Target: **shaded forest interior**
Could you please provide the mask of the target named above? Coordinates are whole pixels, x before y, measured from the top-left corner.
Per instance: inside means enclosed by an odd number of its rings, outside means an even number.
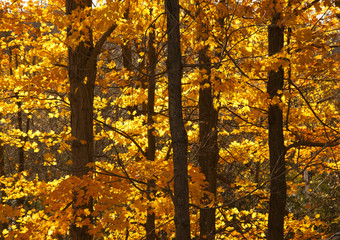
[[[104,239],[188,240],[249,239],[286,240],[336,239],[340,224],[340,129],[340,0],[334,0],[234,0],[164,0],[146,1],[38,0],[5,0],[0,3],[0,239],[34,239],[81,240]]]

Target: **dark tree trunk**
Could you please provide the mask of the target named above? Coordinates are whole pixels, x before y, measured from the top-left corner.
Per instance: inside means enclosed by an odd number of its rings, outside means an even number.
[[[130,41],[128,41],[121,45],[123,62],[123,67],[127,69],[125,70],[131,71],[133,70],[132,57],[132,52],[131,47],[132,45]],[[128,119],[133,119],[136,115],[140,115],[140,113],[138,110],[138,104],[135,104],[131,106],[127,106],[126,109],[129,113],[130,112],[128,116],[130,118]],[[129,21],[130,4],[128,4],[128,6],[125,11],[124,14],[124,16],[125,20]],[[139,87],[135,82],[134,83],[132,78],[130,78],[131,86],[137,89]],[[133,114],[134,111],[136,111],[136,114]]]
[[[18,111],[17,114],[17,124],[18,128],[22,133],[23,131],[23,126],[22,122],[23,122],[21,106],[22,106],[22,103],[19,98],[19,93],[16,93],[15,95],[18,101],[17,102]],[[25,166],[25,162],[24,145],[22,145],[18,150],[18,172],[20,172],[24,171]],[[15,68],[18,68],[19,65],[18,58],[17,54],[14,55]],[[13,71],[11,67],[10,71],[10,75],[13,75]],[[12,60],[12,52],[10,51],[11,62]],[[23,142],[24,138],[22,136],[20,140]]]
[[[122,50],[123,64],[124,68],[126,68],[126,70],[131,71],[133,70],[132,59],[131,43],[128,40],[128,42],[121,45]],[[126,110],[131,113],[128,115],[129,119],[133,119],[135,115],[135,114],[132,113],[135,111],[137,112],[137,115],[139,115],[138,106],[138,104],[134,104],[136,105],[128,106],[127,105]],[[133,80],[130,80],[131,82],[132,87],[137,88],[140,86],[137,86]]]
[[[270,166],[270,194],[269,207],[268,230],[267,240],[284,240],[284,222],[286,199],[286,189],[285,166],[285,151],[283,131],[283,114],[278,104],[270,105],[268,115],[269,140]],[[268,26],[268,51],[270,56],[280,52],[283,47],[284,39],[284,27],[279,24],[280,14],[277,14],[273,17],[271,25]],[[280,97],[277,90],[283,90],[284,76],[284,72],[281,66],[277,71],[271,70],[269,73],[269,77],[267,87],[267,91],[272,99],[276,96]]]
[[[181,89],[182,69],[179,24],[179,4],[178,0],[166,0],[165,3],[167,18],[168,51],[167,62],[168,85],[169,103],[169,113],[170,129],[173,148],[174,180],[174,196],[175,216],[176,240],[186,240],[190,239],[190,228],[189,205],[188,175],[187,150],[188,140],[186,130],[184,126],[182,110],[182,94]]]
[[[5,176],[5,156],[3,143],[0,139],[0,177]]]
[[[156,50],[154,46],[155,37],[154,26],[152,26],[149,34],[148,47],[148,58],[149,68],[148,75],[149,73],[148,88],[148,96],[147,109],[148,113],[147,117],[148,133],[148,142],[147,157],[149,161],[155,161],[156,145],[156,139],[154,134],[155,130],[154,125],[153,127],[154,122],[153,118],[155,114],[154,110],[155,100],[155,89],[156,83],[155,79],[156,61]],[[155,223],[155,214],[149,206],[147,214],[147,219],[145,227],[146,233],[146,240],[156,240]],[[151,178],[148,182],[148,201],[150,202],[154,200],[151,194],[154,190],[155,181]]]
[[[93,162],[93,109],[94,85],[96,66],[90,65],[92,72],[85,69],[82,63],[86,55],[81,55],[82,50],[78,51],[80,52],[69,50],[69,68],[70,90],[71,120],[71,132],[74,139],[71,144],[72,161],[71,172],[73,176],[80,177],[87,175],[90,169],[87,164]],[[73,240],[83,240],[92,239],[92,236],[88,232],[88,226],[77,227],[74,223],[71,227],[70,232]],[[74,204],[73,206],[75,214],[78,209],[90,209],[92,212],[92,198],[88,198],[85,196],[80,196],[83,198],[80,205],[75,204],[78,200],[79,196],[77,191],[74,192]],[[77,56],[83,60],[77,61],[76,56]],[[84,84],[85,77],[87,77],[87,83]],[[85,218],[85,216],[80,216],[81,218]],[[90,64],[86,64],[88,68]],[[86,197],[89,200],[85,200]],[[74,65],[72,64],[76,61]]]
[[[19,149],[18,155],[19,163],[18,172],[20,172],[24,171],[25,166],[25,159],[24,146],[21,146]],[[17,103],[18,108],[17,117],[18,128],[22,133],[23,131],[23,123],[22,125],[23,120],[21,107],[22,105],[21,101],[19,100]],[[21,139],[22,142],[24,140],[22,136]],[[18,99],[18,94],[17,97]]]
[[[71,144],[71,155],[72,163],[70,171],[73,176],[81,178],[89,173],[90,169],[88,164],[93,162],[94,141],[93,136],[93,110],[94,90],[97,71],[97,57],[108,36],[115,30],[116,26],[114,23],[100,38],[94,47],[91,28],[86,27],[86,31],[80,31],[79,35],[85,38],[75,48],[68,47],[68,74],[70,85],[71,126],[71,133],[73,138]],[[80,217],[83,220],[87,218],[84,215],[76,216],[77,209],[89,209],[92,213],[93,207],[93,199],[89,196],[87,196],[86,189],[80,189],[84,192],[83,196],[79,196],[80,191],[75,189],[73,202],[74,218]],[[88,226],[77,227],[73,222],[70,227],[70,233],[72,240],[86,240],[94,238],[88,232]],[[70,14],[77,9],[81,10],[92,6],[92,0],[66,0],[66,14]],[[73,31],[79,31],[69,26],[67,30],[67,37],[70,38]],[[92,218],[89,223],[92,224]],[[82,202],[79,204],[76,202]]]
[[[127,69],[125,70],[131,71],[132,69],[132,55],[130,42],[128,42],[121,45],[123,62],[123,67]],[[133,105],[135,106],[128,106],[127,105],[126,110],[130,112],[129,117],[129,119],[133,119],[134,117],[133,112],[138,110],[138,105]],[[129,14],[125,14],[126,16]]]
[[[97,70],[96,65],[96,57],[90,56],[93,49],[93,44],[91,30],[87,29],[89,33],[79,32],[87,39],[74,48],[69,47],[68,52],[68,72],[70,84],[71,125],[71,133],[73,138],[71,145],[71,156],[72,160],[71,173],[73,176],[80,177],[87,175],[90,169],[87,164],[93,162],[93,110],[94,88]],[[73,206],[75,218],[80,217],[85,220],[86,216],[76,216],[77,210],[86,208],[92,210],[92,199],[86,196],[86,189],[84,189],[85,193],[84,196],[78,196],[78,192],[74,190],[74,202]],[[86,240],[93,238],[88,232],[88,226],[77,227],[74,222],[70,228],[70,235],[73,240]],[[92,5],[92,0],[66,0],[66,13],[71,14],[73,10],[78,8],[83,9]],[[67,32],[69,38],[73,31],[79,31],[70,27]],[[81,204],[77,205],[75,202],[79,201],[82,197]]]
[[[127,70],[131,71],[132,69],[132,55],[129,41],[128,43],[122,45],[122,51],[123,61],[123,65]]]
[[[21,147],[19,149],[19,155],[18,153],[19,159],[19,166],[18,170],[19,172],[23,172],[25,169],[25,164],[26,160],[25,157],[25,153],[24,146],[27,141],[28,137],[26,135],[25,137],[21,137],[22,142],[23,142]],[[24,130],[23,123],[23,116],[21,108],[22,104],[20,100],[17,104],[19,109],[18,114],[17,112],[18,127],[21,132],[25,131]],[[30,125],[30,120],[27,116],[26,121],[26,128],[25,130],[26,134],[28,133]]]
[[[210,77],[210,59],[207,53],[207,47],[199,51],[199,63],[205,65],[201,68],[206,70],[206,74],[203,76],[204,80],[200,83],[199,98],[199,149],[198,158],[201,169],[205,176],[208,186],[206,190],[211,193],[215,198],[216,194],[216,180],[217,176],[216,169],[219,155],[217,141],[217,111],[213,105],[213,98]],[[215,239],[215,209],[202,209],[200,212],[200,238],[210,240]],[[214,200],[206,196],[202,200],[204,204],[208,204]]]
[[[122,51],[123,62],[123,66],[128,70],[131,71],[132,69],[132,58],[131,45],[129,41],[127,41],[127,42],[121,45]],[[124,14],[124,16],[125,20],[129,20],[130,4],[128,4],[128,6],[125,11]]]
[[[0,177],[4,177],[5,175],[5,154],[3,142],[0,139]],[[0,240],[6,239],[5,238],[2,232],[3,230],[8,228],[8,224],[5,222],[0,222]],[[1,190],[1,189],[5,187],[5,186],[2,182],[0,185],[0,203],[6,197],[5,192]]]

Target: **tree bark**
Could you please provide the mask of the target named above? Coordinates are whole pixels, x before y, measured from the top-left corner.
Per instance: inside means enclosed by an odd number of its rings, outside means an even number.
[[[201,68],[207,70],[203,77],[205,79],[200,83],[199,98],[199,147],[198,158],[201,170],[204,173],[208,186],[206,190],[212,194],[215,199],[216,193],[216,183],[217,176],[216,169],[219,155],[218,151],[217,136],[217,111],[214,107],[210,76],[211,71],[209,66],[210,64],[210,59],[207,53],[207,47],[204,47],[199,53],[199,63],[205,66]],[[200,239],[215,239],[215,209],[200,209]],[[205,196],[202,200],[203,204],[208,204],[215,200]]]
[[[269,105],[268,120],[269,139],[270,181],[269,217],[268,220],[268,229],[267,240],[284,240],[284,222],[286,199],[286,189],[285,166],[285,149],[283,131],[283,114],[278,104]],[[268,27],[268,51],[270,56],[280,52],[283,47],[284,39],[284,27],[279,24],[280,14],[275,14],[270,25]],[[284,77],[284,72],[281,66],[277,71],[271,70],[269,73],[269,77],[267,87],[267,91],[272,99],[276,96],[280,98],[278,91],[283,89]]]
[[[188,140],[186,130],[184,126],[182,110],[182,94],[181,90],[182,68],[182,64],[180,42],[179,19],[179,4],[178,0],[166,0],[165,3],[167,18],[168,51],[167,62],[168,83],[169,105],[169,113],[170,129],[173,148],[174,180],[174,196],[175,216],[176,240],[186,240],[190,239],[190,228],[189,205],[188,175],[187,150]]]
[[[27,136],[23,137],[21,137],[22,145],[18,150],[19,150],[18,154],[19,164],[18,172],[23,172],[25,169],[25,164],[26,160],[25,157],[25,153],[24,146],[27,141]],[[17,115],[18,129],[22,132],[24,132],[23,121],[23,112],[21,109],[22,103],[20,100],[18,103],[17,101],[18,110],[19,108]],[[30,121],[28,117],[26,119],[26,131],[25,129],[26,134],[28,133],[29,129]]]
[[[0,177],[5,176],[5,154],[3,142],[0,139]]]
[[[5,154],[3,142],[0,139],[0,177],[5,177]],[[5,222],[0,222],[0,240],[4,240],[5,238],[2,232],[3,230],[8,228],[8,224],[4,221]],[[5,186],[2,182],[0,185],[0,201],[3,202],[3,200],[6,196],[6,195],[5,191],[2,191],[2,190]]]
[[[80,177],[87,175],[90,169],[88,164],[93,162],[93,110],[94,88],[96,77],[97,68],[96,63],[96,57],[91,56],[91,52],[94,49],[91,29],[88,29],[87,35],[82,31],[79,33],[87,39],[74,48],[68,47],[68,73],[70,84],[71,127],[71,132],[73,139],[71,143],[71,157],[72,161],[71,172],[72,176]],[[86,188],[83,196],[79,196],[79,194],[75,189],[73,202],[74,218],[77,218],[76,213],[78,209],[88,209],[92,212],[92,198],[86,198]],[[79,227],[72,223],[70,229],[70,235],[73,240],[86,240],[93,238],[88,232],[88,226]],[[66,14],[71,14],[73,10],[80,8],[81,9],[92,6],[92,0],[66,0]],[[66,30],[69,38],[73,31],[79,31],[70,27]],[[79,200],[81,197],[81,204],[76,204]],[[87,218],[81,215],[82,220]]]
[[[156,63],[156,50],[154,46],[155,38],[154,26],[151,26],[151,32],[149,33],[148,48],[148,61],[149,67],[148,72],[149,76],[148,83],[148,98],[147,107],[148,115],[147,113],[148,137],[148,142],[147,157],[149,161],[155,161],[156,145],[156,139],[154,134],[155,130],[154,125],[153,127],[154,122],[153,118],[155,114],[154,110],[155,100],[155,91],[156,83],[155,79]],[[146,233],[146,240],[156,240],[155,223],[155,214],[152,208],[149,206],[147,214],[147,219],[145,227]],[[151,194],[155,192],[154,191],[155,181],[152,179],[148,179],[148,202],[155,201]]]
[[[18,172],[23,172],[25,167],[25,159],[24,146],[22,145],[18,150],[18,157],[19,163]],[[17,103],[18,108],[17,117],[18,128],[22,133],[23,131],[23,127],[22,120],[23,122],[22,115],[22,109],[21,111],[22,102],[19,100]],[[21,141],[25,140],[23,139],[25,138],[21,137]],[[17,98],[19,98],[18,96],[17,94]]]
[[[22,103],[19,99],[19,93],[17,92],[16,91],[15,95],[18,101],[17,102],[18,111],[17,114],[17,124],[18,128],[22,133],[23,131],[23,126],[22,122],[23,120],[22,115],[22,111],[21,109]],[[25,167],[25,159],[24,146],[22,143],[22,145],[18,150],[18,172],[23,172]],[[15,69],[17,69],[19,65],[18,57],[16,53],[13,57],[14,57],[15,67]],[[10,75],[13,75],[13,71],[11,67],[10,71]],[[10,49],[10,56],[12,62],[12,52]],[[20,139],[23,143],[24,142],[24,138],[22,137],[20,137]]]

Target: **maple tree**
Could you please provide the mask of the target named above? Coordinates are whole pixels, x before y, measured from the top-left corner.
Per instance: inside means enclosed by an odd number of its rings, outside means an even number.
[[[339,0],[241,1],[172,0],[160,1],[63,1],[7,0],[0,2],[0,92],[0,187],[0,239],[7,239],[181,239],[322,239],[338,231],[339,219],[339,105]]]
[[[284,222],[286,199],[286,180],[285,176],[286,172],[285,163],[285,149],[283,131],[283,114],[278,102],[270,105],[268,111],[268,137],[270,169],[270,196],[269,205],[268,228],[268,239],[271,240],[284,238]],[[274,1],[272,21],[268,27],[268,55],[271,56],[280,52],[284,45],[284,25],[280,24],[281,13],[279,9],[281,8],[279,4]],[[278,91],[283,90],[284,80],[284,71],[281,64],[277,70],[270,70],[268,79],[267,88],[271,101],[275,96],[279,98]]]
[[[168,0],[165,4],[167,19],[168,51],[167,62],[169,104],[169,119],[173,153],[174,177],[174,195],[173,200],[175,208],[175,214],[174,218],[176,229],[176,238],[181,239],[190,239],[189,195],[187,157],[187,148],[188,142],[187,135],[183,120],[182,103],[182,89],[181,89],[183,69],[182,64],[182,58],[180,40],[179,9],[179,0]]]

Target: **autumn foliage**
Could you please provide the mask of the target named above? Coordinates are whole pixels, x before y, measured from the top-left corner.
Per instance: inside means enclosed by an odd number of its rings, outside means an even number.
[[[164,1],[84,1],[56,0],[2,0],[0,4],[0,233],[0,239],[82,239],[74,237],[84,230],[90,239],[174,239],[176,231],[175,207],[182,206],[174,185],[178,170],[173,157],[178,155],[178,141],[173,141],[174,133],[187,138],[187,175],[181,175],[188,183],[190,226],[191,239],[267,239],[271,185],[284,173],[287,190],[284,209],[284,239],[324,239],[339,230],[340,82],[340,5],[338,0],[279,0],[237,1],[179,0],[179,19],[181,87],[181,111],[185,129],[170,129],[170,118],[172,122],[180,117],[169,109],[171,79],[173,68],[169,59],[173,44],[168,38],[173,30]],[[281,155],[286,169],[276,178],[270,160],[268,120],[273,105],[282,113],[282,133],[284,142]],[[283,46],[279,51],[270,54],[268,32],[270,26],[282,30]],[[214,231],[200,237],[203,212],[214,218]],[[270,73],[282,73],[283,84],[272,93],[268,84]]]

